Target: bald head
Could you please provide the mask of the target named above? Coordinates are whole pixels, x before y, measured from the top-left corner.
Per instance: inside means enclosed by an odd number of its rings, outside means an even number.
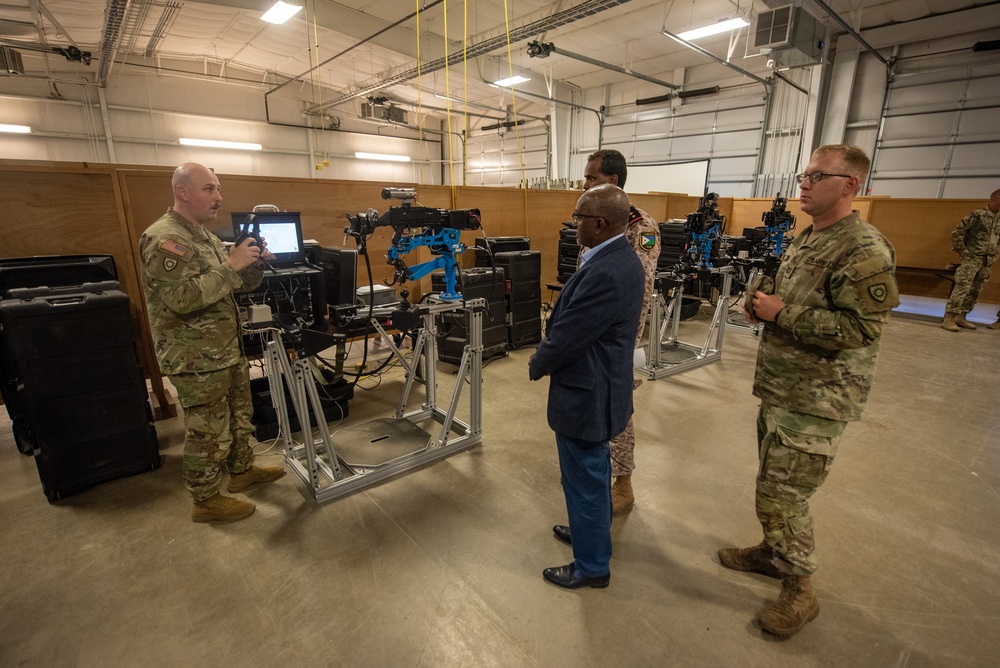
[[[576,226],[580,245],[592,248],[617,235],[623,233],[627,225],[629,213],[629,200],[625,192],[613,184],[602,184],[585,191],[578,201],[576,211],[579,222]]]
[[[173,209],[191,222],[204,225],[216,220],[222,200],[220,183],[215,174],[203,165],[191,162],[182,164],[175,169],[172,179],[172,187],[174,199]]]

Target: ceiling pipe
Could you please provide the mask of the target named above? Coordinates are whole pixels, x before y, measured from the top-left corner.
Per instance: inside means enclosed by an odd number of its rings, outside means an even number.
[[[728,61],[717,56],[695,44],[682,38],[675,34],[663,29],[662,34],[674,40],[680,44],[733,70],[763,85],[766,89],[770,88],[771,83],[765,79],[753,74],[746,70]]]
[[[873,47],[855,30],[851,27],[828,5],[822,0],[811,0],[817,5],[832,19],[837,23],[863,47],[872,54],[888,68],[892,67],[891,63],[884,57]]]
[[[587,0],[581,4],[511,30],[509,34],[503,33],[469,46],[465,51],[457,51],[447,56],[408,70],[363,84],[351,91],[326,102],[308,108],[307,113],[316,113],[354,99],[365,96],[382,89],[417,78],[418,74],[425,75],[478,56],[506,47],[508,40],[512,44],[529,38],[542,32],[575,22],[611,8],[627,3],[631,0]]]
[[[105,18],[101,36],[98,74],[97,79],[99,87],[106,87],[111,66],[121,41],[122,33],[122,26],[128,6],[128,0],[109,0],[105,10]]]
[[[529,57],[547,58],[550,53],[557,53],[566,57],[629,76],[674,90],[679,89],[678,85],[634,72],[624,68],[556,47],[553,43],[542,43],[535,41],[528,44],[528,53]]]

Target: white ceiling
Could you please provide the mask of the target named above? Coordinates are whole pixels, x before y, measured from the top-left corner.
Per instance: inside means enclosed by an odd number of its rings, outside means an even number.
[[[266,24],[259,18],[274,0],[0,0],[0,41],[64,46],[71,45],[92,53],[92,64],[68,63],[61,57],[20,49],[29,75],[52,77],[67,71],[99,82],[102,64],[105,83],[129,63],[163,66],[166,61],[198,61],[200,71],[211,77],[239,72],[256,77],[265,91],[288,78],[302,76],[307,85],[323,84],[323,100],[336,100],[360,89],[378,87],[383,80],[410,72],[416,67],[418,48],[423,65],[443,57],[446,33],[451,55],[477,44],[494,43],[496,49],[449,69],[422,73],[419,84],[424,105],[434,92],[463,97],[487,106],[500,107],[510,100],[481,82],[507,76],[508,68],[534,77],[530,89],[544,94],[546,78],[582,89],[629,80],[629,76],[555,53],[544,60],[527,56],[527,42],[536,39],[555,43],[557,47],[659,79],[671,81],[675,69],[710,64],[710,60],[661,35],[663,27],[674,33],[737,15],[753,18],[758,12],[790,0],[619,0],[621,4],[511,44],[509,62],[503,37],[506,24],[512,31],[562,11],[601,0],[507,0],[510,21],[504,22],[504,0],[438,3],[419,14],[419,39],[414,17],[357,47],[357,43],[415,12],[414,0],[304,0],[307,9],[284,25]],[[853,28],[863,30],[903,23],[977,6],[995,4],[997,0],[825,0]],[[764,59],[753,56],[745,30],[733,48],[733,62],[751,71],[764,74]],[[418,94],[415,78],[378,90],[377,94],[402,102],[413,102]],[[728,35],[698,41],[698,45],[723,58],[731,45]],[[119,42],[109,37],[110,13],[115,7],[124,12]],[[535,100],[518,98],[519,111],[544,115],[546,109]],[[837,33],[844,31],[816,5],[807,0],[804,5]],[[311,66],[347,51],[310,74]]]

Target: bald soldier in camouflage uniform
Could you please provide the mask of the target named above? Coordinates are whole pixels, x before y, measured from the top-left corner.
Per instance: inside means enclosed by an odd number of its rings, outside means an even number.
[[[645,277],[643,306],[640,318],[635,347],[640,347],[646,318],[653,295],[653,287],[660,247],[658,224],[649,214],[630,204],[629,222],[624,235],[636,253],[643,267]],[[630,417],[626,430],[611,440],[611,454],[613,482],[612,489],[612,501],[614,513],[620,514],[630,510],[634,503],[634,494],[631,484],[631,475],[635,468],[634,456],[635,440],[633,421]],[[606,149],[591,154],[585,167],[584,190],[609,182],[623,189],[627,176],[627,166],[623,155],[616,150]],[[633,382],[637,388],[641,381],[637,379]]]
[[[761,401],[757,422],[759,467],[756,484],[756,511],[765,539],[753,548],[725,548],[717,552],[722,565],[735,570],[752,571],[783,580],[779,599],[756,619],[763,630],[782,637],[794,635],[820,612],[810,578],[817,565],[809,498],[825,481],[847,422],[860,419],[871,386],[882,335],[891,309],[898,304],[894,250],[882,234],[852,211],[852,202],[871,165],[863,150],[853,145],[830,145],[815,150],[804,174],[799,174],[801,207],[813,223],[797,236],[783,256],[775,281],[774,294],[756,291],[746,309],[749,320],[765,323],[759,347],[753,392]]]
[[[991,194],[990,201],[986,207],[974,211],[964,218],[952,234],[952,248],[961,258],[961,262],[955,273],[954,283],[941,327],[949,331],[958,332],[961,328],[975,330],[977,326],[966,319],[966,314],[974,308],[982,287],[990,277],[993,265],[997,258],[1000,239],[1000,188]],[[991,329],[1000,329],[1000,312],[997,322],[987,326]]]
[[[255,504],[220,494],[223,464],[230,471],[229,492],[238,492],[255,483],[269,482],[285,475],[282,467],[254,467],[254,454],[249,444],[251,407],[247,358],[243,354],[236,307],[231,293],[255,289],[261,282],[260,258],[271,255],[249,238],[227,253],[218,238],[204,227],[216,219],[222,200],[218,178],[202,165],[187,163],[175,169],[172,181],[174,206],[144,232],[138,244],[144,290],[156,357],[161,371],[170,378],[184,411],[185,429],[183,480],[193,499],[192,519],[198,523],[211,520],[235,521],[253,514]]]

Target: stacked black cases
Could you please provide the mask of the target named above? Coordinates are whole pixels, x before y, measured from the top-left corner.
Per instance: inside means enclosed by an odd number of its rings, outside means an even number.
[[[495,261],[498,267],[502,267],[507,278],[506,283],[508,338],[509,348],[515,348],[536,344],[541,341],[541,290],[540,286],[541,268],[541,253],[537,251],[516,251],[495,254]]]
[[[40,286],[61,287],[117,280],[117,272],[113,257],[109,255],[75,255],[71,256],[38,256],[0,259],[0,298],[11,298],[8,292],[12,290],[35,288]],[[17,380],[13,375],[6,355],[0,346],[0,392],[10,418],[16,445],[22,454],[32,455],[34,447],[31,442],[31,430],[25,419],[25,409],[16,390]]]
[[[663,222],[659,223],[661,250],[657,265],[657,272],[663,272],[671,271],[683,255],[689,242],[689,236],[685,231],[685,221],[678,222]]]
[[[576,271],[581,250],[577,240],[577,231],[574,229],[561,229],[558,247],[557,282],[565,284],[571,275]]]
[[[18,397],[22,404],[44,493],[52,501],[111,479],[154,469],[161,465],[144,376],[137,357],[128,296],[117,290],[86,292],[41,288],[31,291],[33,296],[0,301],[0,324],[3,334],[3,346],[17,383]]]
[[[482,298],[487,300],[487,309],[482,318],[483,361],[507,355],[507,338],[504,270],[498,267],[496,273],[490,268],[474,268],[461,271],[458,288],[464,299]],[[441,313],[436,317],[438,353],[438,360],[454,364],[460,364],[468,340],[467,317],[465,312]],[[432,290],[440,293],[445,288],[443,271],[435,271],[432,275]]]
[[[521,236],[504,236],[498,237],[476,238],[474,247],[475,255],[475,267],[492,267],[490,254],[495,254],[501,252],[517,251],[530,249],[530,238]],[[489,254],[487,251],[487,243],[489,248]]]

